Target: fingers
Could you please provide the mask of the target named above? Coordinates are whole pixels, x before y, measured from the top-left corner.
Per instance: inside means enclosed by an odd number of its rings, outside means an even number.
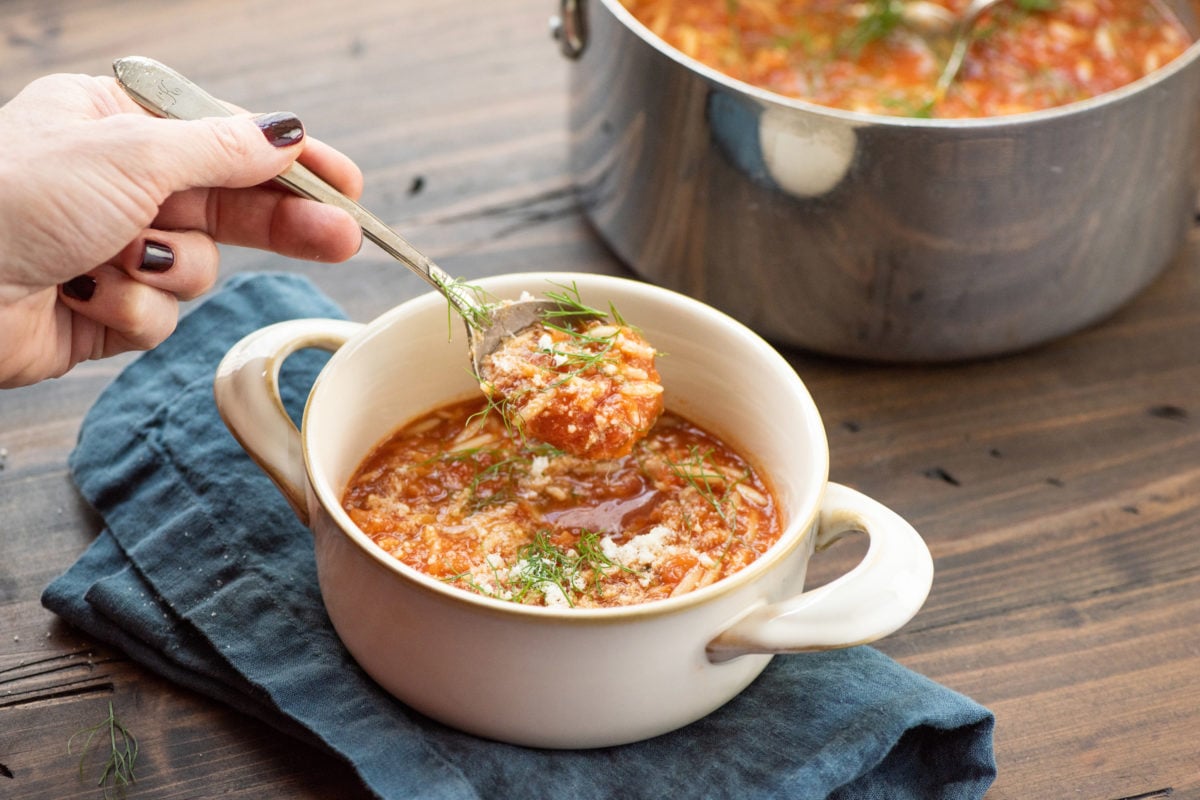
[[[150,229],[127,246],[113,259],[113,263],[132,279],[173,295],[180,300],[190,300],[208,291],[215,283],[218,277],[219,255],[215,242],[207,235],[198,231],[174,231]]]
[[[212,287],[218,276],[219,255],[215,243],[205,234],[194,231],[149,230],[118,253],[113,262],[71,280],[60,286],[60,299],[72,312],[87,321],[76,326],[73,348],[77,360],[107,357],[124,351],[150,349],[163,341],[174,330],[178,316],[178,301],[198,297]]]
[[[201,230],[223,243],[274,251],[289,257],[332,262],[345,261],[361,248],[362,235],[358,224],[340,209],[300,198],[273,184],[236,190],[193,190],[176,194],[163,204],[153,223],[160,228]],[[361,196],[363,180],[361,171],[347,156],[315,140],[309,140],[299,160],[344,194],[355,199]]]
[[[288,112],[185,121],[158,119],[143,113],[118,114],[97,121],[111,140],[115,171],[126,180],[132,177],[136,185],[156,186],[152,199],[158,208],[153,224],[160,228],[201,230],[221,242],[272,250],[288,256],[315,260],[344,261],[358,251],[361,244],[361,229],[345,212],[260,186],[287,169],[297,159],[352,199],[361,196],[363,181],[361,170],[345,155],[320,141],[308,139],[299,120]]]
[[[289,257],[332,262],[344,261],[357,253],[361,246],[362,234],[358,225],[349,215],[337,208],[301,198],[281,188],[261,187],[250,189],[208,192],[200,190],[176,195],[165,205],[153,222],[156,227],[174,229],[190,228],[204,231],[214,239],[222,243],[273,251]]]
[[[308,136],[301,126],[299,130],[300,138],[293,136],[297,132],[290,129],[300,122],[292,115],[280,112],[254,116],[245,110],[225,103],[232,109],[238,112],[241,117],[254,119],[268,142],[272,137],[271,125],[275,125],[274,134],[282,138],[276,143],[281,146],[303,143],[298,160],[340,191],[355,200],[361,196],[363,186],[363,176],[358,166],[346,155],[318,139]],[[105,114],[127,112],[139,117],[152,116],[130,99],[113,78],[84,79],[80,75],[67,77],[98,81],[106,105]],[[223,185],[200,182],[195,186]],[[284,170],[280,169],[267,177],[272,177]],[[244,185],[262,182],[265,178]]]
[[[361,170],[349,157],[319,140],[311,137],[306,139],[305,146],[298,160],[305,166],[350,198],[356,200],[361,197],[363,189],[363,176]]]
[[[174,330],[178,315],[178,301],[198,297],[210,289],[218,277],[219,255],[216,245],[208,235],[195,231],[171,231],[150,229],[118,253],[112,262],[63,284],[60,290],[61,301],[71,310],[103,330],[103,336],[92,333],[88,338],[83,358],[100,358],[133,349],[148,349],[160,343]],[[77,337],[76,346],[82,341]]]
[[[176,192],[198,187],[249,187],[266,181],[283,171],[301,154],[304,128],[295,116],[288,114],[207,118],[189,121],[152,118],[143,114],[119,114],[97,120],[91,133],[92,141],[103,149],[112,169],[114,186],[123,181],[133,186],[150,187],[156,205]]]
[[[84,324],[75,326],[79,335],[74,336],[72,362],[106,357],[130,350],[146,350],[158,345],[172,333],[178,320],[178,301],[174,295],[132,278],[120,267],[105,264],[60,286],[60,301],[74,313],[104,330],[102,335],[95,335],[95,327]]]

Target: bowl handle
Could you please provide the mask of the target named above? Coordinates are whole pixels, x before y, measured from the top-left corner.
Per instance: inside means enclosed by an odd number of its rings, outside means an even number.
[[[708,643],[708,659],[716,663],[750,653],[782,653],[841,648],[870,642],[894,632],[916,614],[930,592],[933,574],[932,558],[925,543],[913,527],[890,509],[856,491],[836,483],[828,483],[816,534],[816,551],[823,550],[848,533],[864,532],[871,538],[867,554],[854,569],[827,584],[778,603],[756,607]]]
[[[298,319],[278,323],[262,328],[244,337],[229,350],[218,366],[214,380],[214,393],[217,407],[227,427],[242,446],[278,487],[302,522],[308,526],[309,516],[306,500],[307,479],[300,432],[284,408],[279,389],[278,378],[283,361],[295,351],[312,347],[334,352],[361,328],[362,324],[331,319]]]

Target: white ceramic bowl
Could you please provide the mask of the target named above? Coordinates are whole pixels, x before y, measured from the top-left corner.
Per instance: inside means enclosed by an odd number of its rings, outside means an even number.
[[[776,494],[787,526],[779,542],[746,569],[709,587],[675,598],[622,608],[563,610],[519,605],[466,592],[408,568],[379,548],[357,529],[340,506],[341,493],[363,456],[389,433],[421,413],[479,391],[469,373],[465,339],[456,324],[448,337],[446,302],[433,293],[405,303],[367,325],[331,320],[299,320],[266,327],[239,342],[221,363],[215,384],[218,407],[235,436],[278,485],[313,533],[322,595],[334,627],[358,663],[391,694],[427,715],[480,736],[530,746],[571,748],[613,745],[651,737],[687,724],[720,707],[754,680],[774,654],[855,645],[887,635],[912,618],[927,597],[932,578],[932,558],[918,534],[894,513],[851,489],[828,482],[828,443],[814,402],[790,365],[767,343],[742,325],[696,300],[640,282],[587,274],[522,274],[481,281],[489,293],[507,298],[575,282],[585,302],[604,308],[610,302],[665,355],[658,360],[669,408],[721,435],[765,473]],[[282,359],[304,346],[337,350],[310,391],[300,431],[287,418],[278,399],[277,378]],[[817,590],[802,591],[807,564],[814,551],[855,529],[870,535],[869,551],[857,568]]]

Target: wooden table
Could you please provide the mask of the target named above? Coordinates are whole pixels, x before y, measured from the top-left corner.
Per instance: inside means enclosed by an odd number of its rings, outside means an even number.
[[[1102,800],[1200,795],[1200,265],[1195,235],[1165,274],[1131,305],[1093,329],[1030,352],[988,362],[942,367],[873,366],[789,353],[825,415],[832,451],[832,478],[862,489],[910,519],[929,541],[938,572],[928,604],[906,629],[878,645],[898,661],[988,705],[996,712],[997,800],[1075,797]],[[565,169],[565,67],[546,33],[552,0],[490,0],[486,3],[182,0],[8,0],[0,6],[0,97],[4,101],[35,76],[58,70],[105,74],[113,57],[140,53],[166,61],[219,95],[256,110],[294,110],[310,130],[356,158],[368,176],[365,202],[456,275],[471,277],[529,268],[623,272],[580,217]],[[0,796],[8,798],[96,798],[99,792],[80,783],[66,740],[80,727],[101,720],[110,700],[142,742],[135,798],[366,798],[346,766],[210,700],[176,687],[62,623],[39,605],[40,592],[90,543],[100,526],[71,483],[65,464],[85,409],[128,359],[83,365],[64,379],[0,394],[0,777]],[[311,277],[355,318],[365,320],[425,289],[421,282],[370,247],[344,266],[311,265],[256,252],[225,250],[224,271],[293,269]],[[824,558],[818,579],[848,568],[863,552],[851,545]]]

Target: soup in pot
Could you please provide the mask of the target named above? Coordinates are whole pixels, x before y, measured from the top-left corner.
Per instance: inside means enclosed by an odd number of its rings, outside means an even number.
[[[943,95],[935,89],[949,55],[950,37],[931,35],[915,21],[941,9],[959,15],[969,0],[621,0],[631,13],[656,35],[685,54],[736,79],[784,95],[851,111],[921,117],[984,117],[1034,111],[1082,100],[1119,88],[1157,70],[1184,52],[1193,41],[1164,0],[1008,0],[989,9],[975,26],[960,74]]]

